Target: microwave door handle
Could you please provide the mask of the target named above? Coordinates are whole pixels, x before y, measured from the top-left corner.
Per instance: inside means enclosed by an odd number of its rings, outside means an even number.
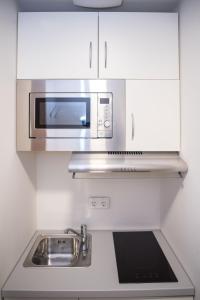
[[[134,128],[135,130],[134,126],[135,128],[134,123],[134,115],[132,112],[131,117],[132,130],[131,133],[131,139],[134,140],[135,132],[135,131]]]
[[[90,40],[89,49],[89,67],[91,70],[92,66],[92,43]]]

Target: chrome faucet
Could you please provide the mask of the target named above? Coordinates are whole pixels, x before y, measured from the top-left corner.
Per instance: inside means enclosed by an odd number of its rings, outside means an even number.
[[[71,228],[68,228],[63,232],[67,234],[72,233],[80,237],[81,239],[81,249],[83,253],[83,256],[86,256],[87,254],[88,247],[87,232],[87,225],[83,224],[81,224],[81,231],[80,233]]]

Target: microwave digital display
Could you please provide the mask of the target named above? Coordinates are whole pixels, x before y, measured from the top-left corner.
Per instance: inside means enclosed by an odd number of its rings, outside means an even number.
[[[53,97],[53,98],[47,97],[49,98],[35,98],[35,128],[65,129],[66,128],[90,128],[90,98],[57,98]]]
[[[100,104],[109,104],[109,98],[100,98]]]

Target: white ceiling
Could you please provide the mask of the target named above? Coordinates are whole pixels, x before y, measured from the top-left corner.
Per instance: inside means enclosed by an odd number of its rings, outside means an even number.
[[[94,9],[90,9],[80,8],[73,5],[73,1],[71,0],[15,0],[18,2],[19,6],[19,11],[95,11]],[[124,0],[124,2],[122,6],[117,8],[111,9],[109,10],[114,11],[164,11],[176,11],[180,0]]]

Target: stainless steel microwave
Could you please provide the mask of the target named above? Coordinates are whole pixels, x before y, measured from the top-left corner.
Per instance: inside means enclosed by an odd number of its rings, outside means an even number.
[[[30,151],[34,150],[41,151],[124,151],[125,147],[125,80],[17,80],[17,150],[22,151]]]
[[[76,138],[80,139],[91,138],[112,138],[112,93],[65,93],[59,92],[61,93],[30,93],[30,138]]]

